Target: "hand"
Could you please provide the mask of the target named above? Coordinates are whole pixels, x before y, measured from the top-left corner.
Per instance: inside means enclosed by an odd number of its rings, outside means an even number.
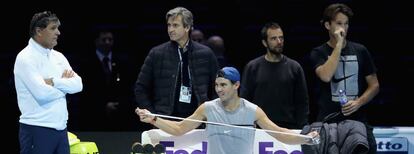
[[[54,78],[47,78],[49,79],[44,79],[44,80],[47,85],[54,86],[53,79]]]
[[[107,102],[106,107],[106,113],[110,115],[111,114],[118,109],[119,103],[120,102]]]
[[[141,109],[137,107],[135,110],[135,113],[140,117],[140,121],[143,122],[148,123],[152,123],[154,122],[154,118],[156,117],[150,115],[151,113],[151,112],[145,109]]]
[[[74,77],[75,73],[73,70],[71,70],[65,69],[63,73],[62,74],[62,78],[70,78]]]
[[[321,143],[320,142],[320,137],[318,132],[317,131],[313,131],[307,134],[307,136],[313,137],[310,139],[306,140],[306,143],[305,144],[309,145],[313,145]]]
[[[107,109],[112,110],[116,110],[118,108],[119,102],[107,102],[106,107]]]
[[[341,45],[345,37],[345,30],[342,28],[337,28],[334,32],[334,36],[337,41],[337,43],[341,43]]]
[[[342,107],[342,111],[343,115],[348,116],[357,111],[361,106],[359,102],[355,100],[351,100],[349,101],[344,105]]]

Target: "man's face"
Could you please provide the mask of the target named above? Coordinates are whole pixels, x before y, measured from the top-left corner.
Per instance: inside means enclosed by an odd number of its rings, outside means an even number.
[[[50,22],[47,26],[47,27],[43,29],[37,28],[36,32],[37,32],[38,40],[41,45],[46,48],[51,49],[57,45],[57,41],[59,34],[60,36],[60,32],[58,29],[60,25],[60,22],[58,21],[56,22]]]
[[[96,40],[96,47],[100,50],[104,52],[110,52],[112,50],[113,42],[114,44],[113,35],[111,32],[102,32],[104,33],[100,33],[98,38]]]
[[[342,13],[337,13],[339,14],[336,14],[335,18],[330,21],[326,27],[331,35],[333,35],[335,31],[339,29],[343,29],[344,33],[343,31],[344,38],[345,37],[348,31],[349,25],[349,19],[346,15]]]
[[[218,96],[221,100],[225,102],[228,101],[235,96],[237,96],[237,90],[240,84],[240,82],[236,82],[235,84],[232,84],[230,80],[227,79],[222,77],[217,77],[215,81],[215,90]]]
[[[203,43],[204,39],[204,36],[202,32],[198,30],[194,30],[196,31],[192,31],[191,35],[191,39],[194,41],[201,43]]]
[[[170,40],[178,42],[185,41],[186,41],[187,37],[188,37],[189,27],[184,27],[181,15],[177,15],[179,16],[173,17],[168,18],[167,24],[168,28],[168,32],[170,39]]]
[[[267,31],[267,40],[265,41],[263,41],[264,46],[268,49],[268,51],[274,54],[280,54],[283,52],[284,42],[284,38],[283,31],[279,28],[269,28]]]

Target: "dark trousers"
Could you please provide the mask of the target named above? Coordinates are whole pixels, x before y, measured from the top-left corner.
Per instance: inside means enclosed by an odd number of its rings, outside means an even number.
[[[373,127],[365,123],[367,134],[367,141],[368,139],[369,149],[368,154],[376,154],[377,152],[377,146],[374,134],[373,133]]]
[[[67,130],[65,129],[60,131],[55,129],[38,126],[29,125],[20,123],[19,137],[20,147],[20,154],[70,154],[68,139]]]

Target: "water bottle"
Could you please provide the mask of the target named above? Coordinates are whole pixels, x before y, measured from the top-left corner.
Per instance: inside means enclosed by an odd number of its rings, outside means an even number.
[[[320,144],[321,140],[320,142],[320,136],[319,135],[313,138],[312,139],[312,144],[315,145]]]
[[[346,104],[348,102],[346,94],[344,90],[340,89],[339,92],[339,101],[341,105],[342,106]]]
[[[154,146],[151,144],[147,144],[143,145],[144,150],[144,154],[153,154],[154,150]]]
[[[133,143],[131,150],[131,154],[144,154],[144,148],[142,144],[138,142],[134,142],[136,143]]]
[[[158,143],[158,145],[157,143],[154,147],[154,153],[157,154],[165,154],[166,150],[166,147],[163,145]]]
[[[321,127],[314,127],[316,128],[311,128],[311,132],[314,131],[316,131],[319,135],[312,138],[311,142],[311,146],[312,145],[320,144],[321,141],[320,140]]]

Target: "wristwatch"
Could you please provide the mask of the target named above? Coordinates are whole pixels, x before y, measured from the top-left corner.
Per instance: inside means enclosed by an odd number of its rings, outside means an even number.
[[[156,117],[155,115],[151,122],[152,125],[154,125],[157,119],[157,115]]]

